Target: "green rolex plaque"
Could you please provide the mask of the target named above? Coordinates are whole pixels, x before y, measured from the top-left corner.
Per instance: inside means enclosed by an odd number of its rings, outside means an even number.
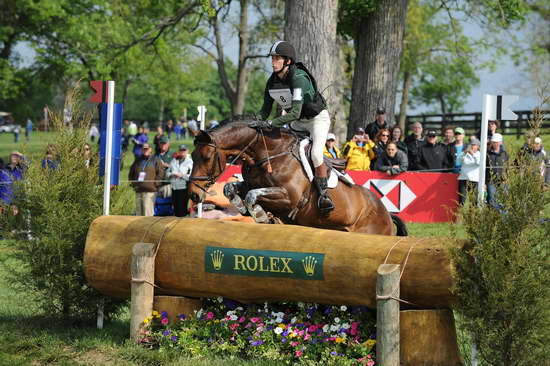
[[[262,250],[255,250],[207,246],[205,249],[205,271],[209,273],[215,273],[248,276],[267,277],[290,278],[309,280],[323,280],[323,264],[325,254]]]

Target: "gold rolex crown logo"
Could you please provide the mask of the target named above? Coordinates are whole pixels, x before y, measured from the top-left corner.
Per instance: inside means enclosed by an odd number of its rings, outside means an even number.
[[[221,250],[215,250],[210,254],[213,266],[215,270],[220,270],[222,265],[224,254]]]
[[[308,256],[303,259],[302,260],[303,267],[307,276],[313,276],[315,271],[315,267],[317,263],[317,259],[316,259],[312,256]]]

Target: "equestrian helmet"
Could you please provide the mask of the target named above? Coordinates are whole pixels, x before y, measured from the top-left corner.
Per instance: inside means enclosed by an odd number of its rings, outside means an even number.
[[[288,42],[284,41],[276,41],[271,47],[268,56],[278,55],[279,56],[288,57],[293,62],[297,61],[296,60],[296,55],[294,47]]]

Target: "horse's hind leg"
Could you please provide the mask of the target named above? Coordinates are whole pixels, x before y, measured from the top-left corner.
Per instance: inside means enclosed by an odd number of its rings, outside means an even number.
[[[244,192],[246,190],[244,182],[231,182],[233,183],[228,183],[224,185],[224,194],[230,201],[233,206],[238,210],[241,215],[247,215],[247,209],[243,200]]]
[[[290,200],[286,189],[277,187],[271,187],[267,188],[262,188],[250,190],[247,194],[245,200],[245,204],[248,211],[257,223],[274,223],[273,219],[264,209],[264,207],[271,210],[271,211],[275,209],[282,210],[280,209],[286,210],[290,205]]]

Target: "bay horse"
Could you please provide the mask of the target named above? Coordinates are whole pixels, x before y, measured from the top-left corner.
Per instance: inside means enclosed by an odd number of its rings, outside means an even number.
[[[344,231],[386,235],[407,235],[406,227],[398,217],[389,213],[381,201],[369,190],[361,186],[348,184],[340,181],[334,189],[329,189],[328,193],[336,208],[327,215],[322,215],[316,205],[318,192],[308,178],[299,157],[298,147],[302,138],[293,131],[285,128],[274,128],[267,130],[259,130],[248,126],[254,119],[225,120],[214,128],[206,131],[200,131],[194,140],[195,148],[191,155],[194,162],[189,185],[189,197],[196,203],[203,201],[209,187],[222,175],[227,163],[242,163],[242,174],[244,182],[231,183],[224,185],[224,193],[242,214],[252,216],[257,223],[281,223]]]

